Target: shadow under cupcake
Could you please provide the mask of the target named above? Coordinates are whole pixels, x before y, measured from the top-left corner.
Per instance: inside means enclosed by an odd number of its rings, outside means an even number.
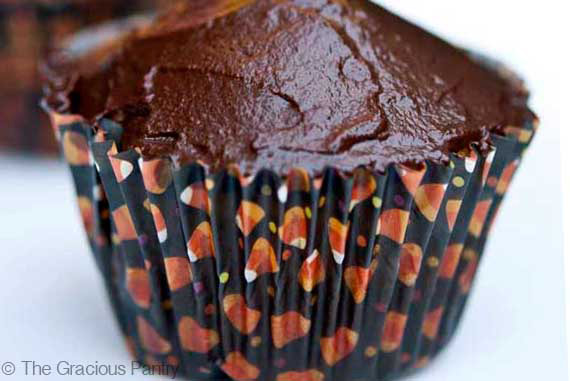
[[[426,365],[451,338],[463,313],[493,220],[537,124],[527,105],[528,95],[521,82],[503,66],[470,56],[368,1],[272,1],[186,2],[143,27],[77,49],[53,57],[48,66],[45,104],[74,179],[84,226],[132,355],[149,365],[175,365],[186,378],[291,381],[391,379]]]

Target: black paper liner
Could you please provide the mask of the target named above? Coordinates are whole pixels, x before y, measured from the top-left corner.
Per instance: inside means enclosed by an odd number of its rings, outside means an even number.
[[[507,137],[493,136],[494,150],[484,155],[473,150],[456,154],[447,166],[428,162],[416,169],[394,164],[383,174],[360,168],[345,176],[330,167],[313,179],[300,167],[281,177],[268,169],[246,178],[234,166],[213,174],[197,163],[177,168],[167,159],[143,160],[135,150],[120,151],[122,127],[110,120],[102,120],[97,133],[78,116],[50,114],[75,183],[84,226],[127,342],[135,357],[149,365],[167,364],[180,366],[179,374],[194,380],[263,380],[292,381],[392,379],[427,364],[449,342],[463,313],[491,226],[510,182],[533,135],[537,123],[507,128]]]

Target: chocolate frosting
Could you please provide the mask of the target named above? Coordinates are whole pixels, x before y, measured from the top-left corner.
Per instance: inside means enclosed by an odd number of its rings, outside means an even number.
[[[488,149],[490,133],[501,133],[506,126],[520,126],[534,117],[526,105],[528,95],[520,82],[508,80],[462,51],[370,2],[362,0],[195,0],[182,3],[148,26],[115,43],[96,59],[75,60],[72,72],[62,63],[53,71],[47,93],[49,104],[58,111],[76,113],[93,120],[103,117],[112,118],[124,126],[122,149],[139,148],[145,157],[170,156],[181,162],[199,161],[215,170],[233,162],[248,174],[266,167],[285,174],[291,167],[303,167],[314,173],[330,165],[347,172],[360,165],[381,171],[392,163],[446,162],[451,154],[475,145],[482,150]]]

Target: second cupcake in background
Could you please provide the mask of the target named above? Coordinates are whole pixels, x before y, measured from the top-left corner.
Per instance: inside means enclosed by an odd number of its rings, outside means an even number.
[[[278,380],[385,380],[425,366],[450,339],[462,315],[493,219],[535,128],[535,117],[526,105],[528,96],[520,81],[504,68],[474,58],[368,1],[232,1],[184,2],[150,24],[83,52],[54,57],[50,66],[45,102],[75,180],[83,222],[122,328],[134,356],[147,364],[171,364],[190,379]]]
[[[83,28],[114,19],[128,16],[138,12],[153,11],[167,6],[174,1],[162,0],[27,0],[0,0],[0,71],[3,75],[0,85],[0,150],[23,151],[42,153],[57,153],[57,145],[48,128],[38,128],[39,125],[48,125],[48,120],[38,106],[41,96],[41,83],[38,73],[38,64],[50,50],[60,45],[66,38]]]

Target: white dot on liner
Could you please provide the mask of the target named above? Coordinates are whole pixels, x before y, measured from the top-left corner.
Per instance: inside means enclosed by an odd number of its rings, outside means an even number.
[[[123,179],[126,179],[132,172],[134,168],[133,166],[130,162],[126,161],[121,161],[120,166],[121,175],[123,176]]]
[[[158,231],[157,236],[158,234],[158,239],[160,243],[164,243],[166,240],[168,236],[167,234],[167,230],[165,229]]]
[[[198,259],[196,255],[192,250],[188,249],[187,253],[189,258],[191,262],[196,262]]]
[[[183,191],[180,196],[181,201],[185,204],[188,205],[190,205],[192,199],[193,191],[192,187],[191,186],[187,186]]]
[[[244,274],[247,281],[249,283],[253,282],[257,277],[259,275],[253,270],[245,269]]]
[[[95,185],[93,188],[93,196],[95,200],[100,201],[102,198],[102,193],[101,188],[99,185]]]
[[[344,260],[345,256],[344,254],[339,252],[335,250],[333,250],[333,257],[336,263],[338,264],[342,264]]]
[[[466,158],[465,161],[465,167],[468,173],[472,173],[474,171],[476,163],[476,161],[470,158]]]
[[[489,163],[491,163],[495,160],[494,159],[496,152],[494,149],[493,151],[491,151],[487,157],[486,161]]]
[[[319,255],[319,253],[317,249],[315,249],[311,255],[306,259],[307,263],[312,263]]]
[[[285,203],[287,198],[288,193],[287,186],[285,185],[281,185],[278,191],[278,200],[279,198],[280,202]]]

